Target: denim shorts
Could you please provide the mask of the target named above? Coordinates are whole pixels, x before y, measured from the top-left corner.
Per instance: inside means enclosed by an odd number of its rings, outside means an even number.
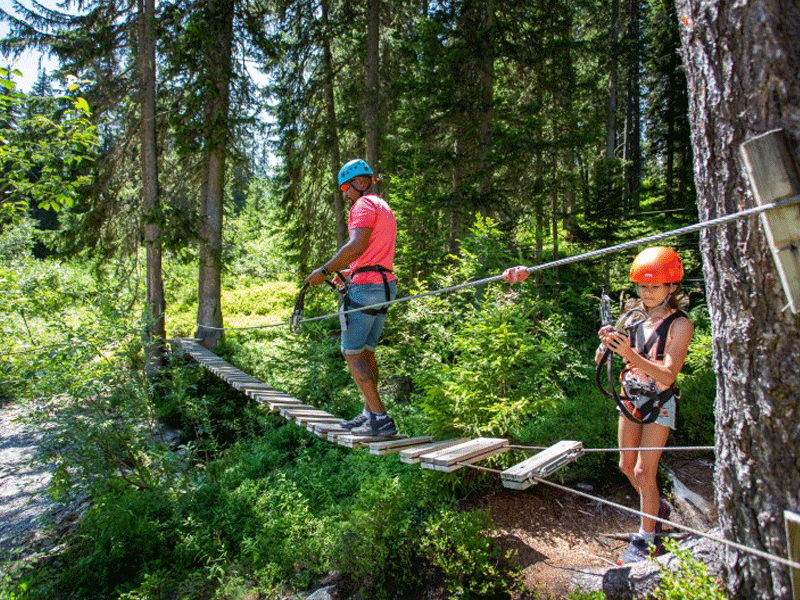
[[[344,315],[340,314],[340,321],[342,326],[341,337],[341,349],[344,354],[358,354],[365,350],[374,351],[377,346],[385,324],[386,313],[373,315],[360,311],[355,311]],[[378,304],[386,300],[385,285],[381,283],[349,286],[349,295],[351,300],[364,306]],[[390,299],[396,299],[396,281],[389,281]]]

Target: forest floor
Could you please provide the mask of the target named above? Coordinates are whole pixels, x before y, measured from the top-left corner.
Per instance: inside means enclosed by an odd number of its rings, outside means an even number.
[[[476,501],[471,506],[488,509],[497,528],[497,540],[502,549],[514,551],[515,560],[522,570],[526,589],[535,592],[537,598],[564,599],[576,589],[574,579],[580,575],[601,578],[604,570],[616,566],[616,559],[626,550],[627,542],[607,535],[638,531],[638,516],[592,500],[539,483],[524,491],[504,490]],[[662,458],[662,462],[689,488],[713,505],[713,464],[707,455],[682,457],[671,455]],[[586,493],[626,506],[638,509],[638,498],[629,484],[622,480]],[[680,510],[673,510],[670,521],[695,526],[683,519]],[[713,514],[709,521],[716,520]]]

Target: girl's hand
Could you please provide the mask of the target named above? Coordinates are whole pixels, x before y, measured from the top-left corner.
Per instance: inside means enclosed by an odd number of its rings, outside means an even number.
[[[625,360],[630,361],[633,350],[630,344],[630,339],[625,334],[608,327],[609,331],[606,332],[605,335],[601,335],[601,339],[604,345]]]
[[[502,275],[502,279],[511,283],[518,283],[524,281],[530,274],[525,266],[520,265],[505,270]]]

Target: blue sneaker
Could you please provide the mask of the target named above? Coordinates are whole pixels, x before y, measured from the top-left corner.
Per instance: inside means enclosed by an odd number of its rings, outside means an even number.
[[[661,543],[657,542],[653,545],[648,546],[646,541],[640,534],[633,534],[627,550],[617,561],[617,565],[625,565],[643,561],[650,557],[655,557],[665,553],[665,549]]]

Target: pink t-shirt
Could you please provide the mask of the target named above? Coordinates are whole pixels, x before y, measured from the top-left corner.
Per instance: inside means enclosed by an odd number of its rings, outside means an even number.
[[[357,268],[370,265],[380,265],[388,269],[393,269],[393,261],[395,252],[396,232],[396,223],[394,215],[387,203],[377,195],[366,195],[358,199],[352,206],[349,214],[348,231],[358,228],[372,228],[366,249],[357,259],[350,264],[351,273]],[[381,273],[375,272],[364,272],[356,275],[352,282],[358,284],[382,283]],[[387,279],[391,281],[397,279],[392,273],[386,273]]]

